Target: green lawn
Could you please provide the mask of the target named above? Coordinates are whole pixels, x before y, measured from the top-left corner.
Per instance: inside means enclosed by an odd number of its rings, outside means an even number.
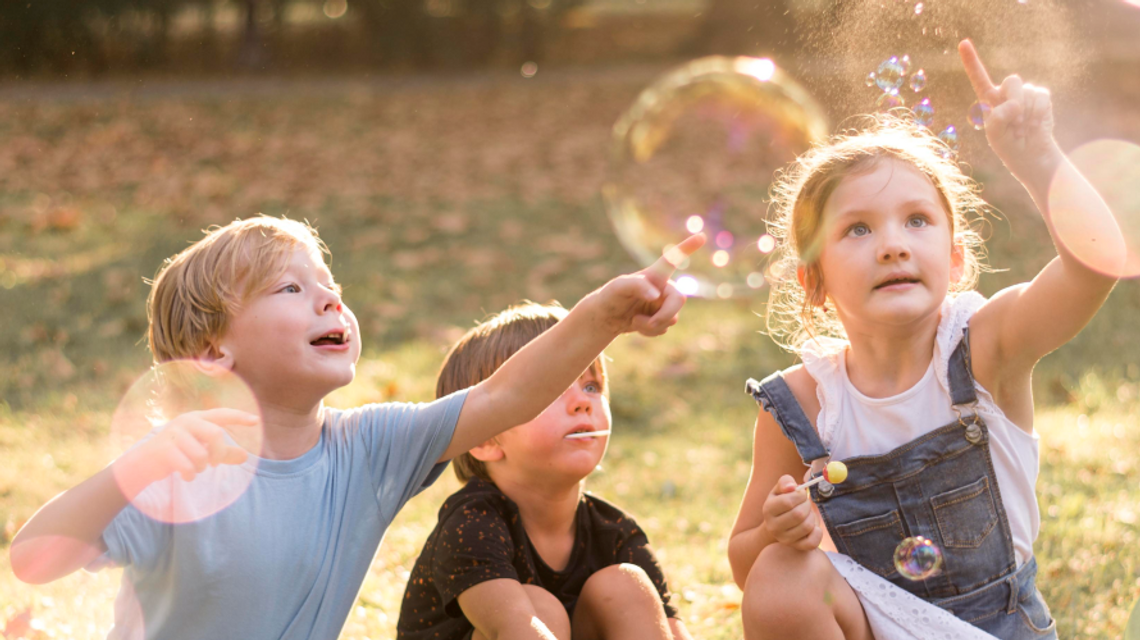
[[[637,268],[615,240],[598,196],[610,126],[654,72],[630,69],[619,73],[552,73],[533,83],[510,77],[389,82],[271,84],[261,92],[219,89],[91,100],[40,99],[0,101],[0,327],[0,518],[2,547],[39,504],[108,463],[106,442],[111,412],[127,387],[146,371],[144,278],[209,225],[260,211],[308,219],[318,226],[334,255],[332,266],[365,331],[365,352],[356,382],[329,399],[336,407],[377,400],[427,400],[445,348],[476,320],[522,298],[572,302],[613,275]],[[622,338],[611,348],[615,434],[602,470],[589,480],[589,489],[629,509],[647,529],[669,576],[684,618],[697,638],[739,638],[739,592],[732,583],[725,555],[726,537],[748,475],[755,408],[742,383],[792,363],[762,333],[762,298],[728,301],[690,300],[679,325],[662,339]],[[1127,281],[1083,335],[1041,363],[1035,381],[1041,444],[1039,582],[1066,638],[1118,638],[1140,591],[1140,425],[1135,413],[1140,386],[1139,286]],[[404,581],[443,498],[457,487],[450,475],[408,505],[390,529],[342,638],[392,637]],[[76,575],[44,588],[21,585],[13,576],[0,558],[0,623],[30,607],[40,638],[100,638],[110,624],[117,574]],[[984,294],[1032,276],[1051,256],[1045,228],[991,157],[966,157],[1007,219],[992,224],[990,263],[1006,271],[983,277]],[[1076,130],[1115,117],[1135,139],[1140,126],[1121,111],[1140,95],[1058,118]]]

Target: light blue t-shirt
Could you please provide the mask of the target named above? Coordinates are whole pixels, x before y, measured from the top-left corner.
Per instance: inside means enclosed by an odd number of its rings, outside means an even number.
[[[405,502],[436,479],[447,464],[434,464],[449,444],[467,393],[462,391],[429,404],[374,404],[346,411],[327,409],[319,443],[294,460],[271,460],[252,457],[241,466],[217,466],[187,484],[176,475],[147,489],[153,501],[201,503],[201,487],[242,485],[243,490],[229,506],[212,515],[180,524],[169,524],[144,514],[133,504],[122,511],[102,534],[108,550],[91,568],[112,564],[124,566],[123,582],[115,605],[115,625],[108,638],[115,639],[335,639],[345,622],[387,527]]]

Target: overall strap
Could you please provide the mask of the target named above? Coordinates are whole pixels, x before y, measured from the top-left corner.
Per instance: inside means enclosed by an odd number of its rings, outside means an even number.
[[[969,330],[968,326],[963,329],[963,337],[949,359],[948,370],[948,378],[951,398],[953,406],[974,404],[978,400],[973,381],[969,341]]]
[[[813,460],[829,457],[829,453],[822,443],[817,432],[797,401],[781,372],[777,371],[760,382],[750,378],[746,383],[746,389],[755,399],[763,409],[772,415],[784,434],[795,446],[805,465],[810,466]]]

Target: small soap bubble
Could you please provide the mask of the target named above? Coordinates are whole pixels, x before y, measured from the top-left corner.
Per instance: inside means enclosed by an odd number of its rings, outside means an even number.
[[[877,99],[876,106],[880,111],[887,111],[896,108],[905,106],[905,100],[896,92],[885,92]]]
[[[927,77],[923,69],[918,69],[910,78],[909,83],[911,88],[915,93],[920,92],[926,87]]]
[[[950,152],[957,152],[959,148],[959,137],[955,127],[951,125],[948,126],[938,134],[938,138],[949,148]]]
[[[531,78],[535,76],[538,70],[538,65],[532,61],[527,61],[520,67],[520,74],[525,78]]]
[[[897,91],[902,84],[906,75],[906,71],[904,65],[899,61],[898,57],[893,56],[888,59],[883,61],[878,67],[876,71],[875,83],[882,91],[886,92]]]
[[[914,8],[914,12],[916,15],[920,15],[924,8],[923,2],[922,4],[921,2],[916,4]]]
[[[914,106],[913,111],[915,115],[915,121],[922,126],[928,128],[933,124],[934,114],[934,110],[929,98],[925,98],[920,102]]]
[[[620,241],[635,258],[647,265],[660,258],[662,249],[695,232],[705,233],[708,242],[689,259],[675,261],[678,288],[686,295],[713,298],[754,295],[756,278],[748,279],[752,273],[765,273],[772,258],[761,238],[769,231],[768,182],[775,172],[829,134],[825,113],[809,94],[768,59],[716,56],[694,60],[667,74],[645,89],[614,127],[609,168],[603,190],[607,211]]]
[[[865,86],[870,87],[875,86],[876,82],[876,74],[872,70],[865,79]]]
[[[920,535],[903,539],[895,549],[893,561],[895,568],[904,578],[914,581],[924,580],[939,573],[942,563],[942,551],[930,540]]]
[[[975,130],[980,130],[984,129],[984,123],[992,109],[990,105],[979,102],[975,102],[968,108],[968,118]]]
[[[903,55],[899,60],[903,70],[903,74],[905,75],[910,73],[911,65],[911,60],[908,55]]]

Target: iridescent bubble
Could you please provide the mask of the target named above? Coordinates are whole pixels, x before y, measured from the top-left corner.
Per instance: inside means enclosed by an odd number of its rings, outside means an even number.
[[[902,67],[904,75],[909,74],[911,67],[911,60],[908,55],[903,55],[899,60],[899,62]]]
[[[1140,145],[1118,140],[1096,140],[1077,148],[1068,155],[1072,165],[1062,164],[1049,187],[1049,210],[1055,233],[1060,243],[1080,261],[1094,271],[1117,278],[1135,278],[1140,276]],[[1103,201],[1111,215],[1096,215],[1099,208],[1097,200]],[[1091,184],[1100,198],[1089,194],[1087,184]]]
[[[886,92],[897,91],[901,86],[906,75],[906,69],[897,57],[892,57],[880,63],[876,71],[875,83],[882,91]]]
[[[531,78],[535,76],[538,70],[538,66],[535,62],[531,61],[527,61],[521,66],[520,70],[520,74],[525,78]]]
[[[714,297],[746,295],[756,289],[748,285],[748,274],[765,272],[771,255],[760,251],[759,240],[768,231],[768,189],[775,172],[829,134],[824,112],[809,94],[768,59],[711,57],[693,61],[667,74],[644,90],[615,126],[609,171],[603,189],[606,206],[620,241],[637,260],[647,265],[697,228],[709,239],[704,247],[678,265],[677,284],[686,295]]]
[[[865,80],[865,86],[870,87],[875,86],[876,82],[876,76],[875,72],[870,72]]]
[[[924,7],[923,3],[920,2],[916,4],[914,8],[914,12],[916,15],[920,15],[923,11]]]
[[[955,127],[953,125],[949,125],[938,134],[938,138],[947,146],[949,154],[950,155],[957,152],[959,148],[959,137]]]
[[[991,106],[987,104],[979,102],[975,102],[968,108],[968,118],[975,130],[980,130],[984,129],[984,123],[989,114],[992,110]]]
[[[228,370],[202,362],[170,361],[155,366],[129,388],[112,416],[110,444],[113,454],[118,455],[145,440],[159,435],[174,418],[190,412],[226,409],[260,416],[258,404],[251,390],[239,377]],[[188,482],[177,472],[150,484],[131,500],[133,505],[152,519],[169,523],[187,523],[211,516],[236,501],[246,490],[254,475],[259,457],[247,454],[244,462],[208,467]],[[263,436],[261,425],[238,420],[216,417],[213,421],[225,430],[227,446],[247,452],[260,452]],[[132,470],[118,465],[113,467],[116,480],[125,491],[139,483]]]
[[[933,124],[934,114],[934,110],[929,98],[925,98],[912,108],[915,116],[915,121],[922,126],[928,128]]]
[[[886,111],[891,109],[905,106],[905,100],[895,91],[883,93],[877,100],[876,107],[881,111]]]
[[[915,92],[920,92],[926,87],[927,77],[923,69],[920,69],[910,76],[909,84],[911,89]]]
[[[905,578],[914,581],[924,580],[935,575],[940,571],[942,563],[942,552],[931,540],[921,536],[913,536],[905,539],[899,543],[895,550],[893,559],[895,567],[899,574]]]

